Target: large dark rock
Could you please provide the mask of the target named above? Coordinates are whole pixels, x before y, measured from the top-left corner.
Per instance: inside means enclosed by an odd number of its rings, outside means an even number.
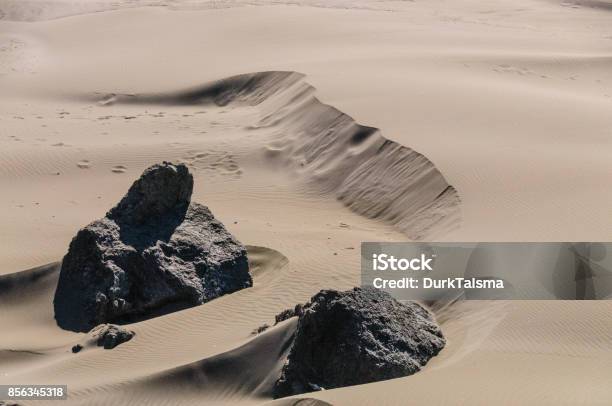
[[[230,234],[205,206],[190,201],[194,181],[186,166],[165,162],[147,169],[118,204],[104,218],[95,221],[79,231],[72,241],[63,262],[54,301],[55,316],[59,326],[65,329],[86,332],[99,324],[139,320],[187,307],[201,304],[222,295],[252,286],[245,247]]]
[[[346,291],[322,290],[301,308],[292,348],[274,389],[275,398],[324,389],[329,389],[395,378],[414,374],[444,347],[445,340],[440,329],[426,310],[413,301],[403,305],[385,292],[372,288],[356,288]]]

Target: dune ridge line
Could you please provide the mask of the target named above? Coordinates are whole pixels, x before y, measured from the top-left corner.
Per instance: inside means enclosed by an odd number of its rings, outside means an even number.
[[[268,71],[234,76],[182,91],[151,94],[105,94],[101,100],[98,93],[95,100],[103,104],[126,103],[176,105],[196,105],[210,103],[223,107],[234,103],[258,107],[263,116],[251,130],[266,128],[272,132],[264,148],[266,161],[292,169],[320,191],[333,195],[347,207],[358,214],[391,223],[413,240],[433,239],[459,227],[461,220],[460,208],[461,200],[457,191],[427,157],[382,135],[379,129],[358,124],[353,118],[334,107],[321,102],[314,94],[316,89],[305,81],[305,75],[296,72]]]

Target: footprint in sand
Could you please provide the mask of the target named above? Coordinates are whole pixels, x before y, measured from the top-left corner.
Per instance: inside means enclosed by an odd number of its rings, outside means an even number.
[[[242,174],[242,170],[234,156],[225,151],[221,151],[197,152],[191,151],[189,155],[183,158],[183,162],[193,169],[200,170],[210,171],[216,174],[236,178],[240,178]]]
[[[111,171],[114,173],[125,173],[127,169],[125,166],[121,165],[116,165],[111,168]]]
[[[78,162],[77,163],[77,167],[81,169],[88,169],[91,167],[91,163],[87,160],[82,160]]]
[[[522,67],[518,67],[507,64],[501,64],[492,69],[495,70],[493,71],[500,73],[506,73],[517,74],[522,76],[534,74],[535,73],[527,68]]]
[[[117,100],[117,95],[113,93],[112,93],[105,95],[99,102],[98,100],[98,104],[102,106],[110,105],[114,104]]]
[[[580,8],[580,5],[575,3],[568,2],[564,2],[560,4],[563,7],[567,7],[576,9]]]

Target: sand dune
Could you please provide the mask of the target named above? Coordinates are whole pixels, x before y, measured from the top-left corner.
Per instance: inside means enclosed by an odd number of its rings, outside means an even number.
[[[158,387],[164,390],[170,387],[178,393],[185,392],[199,392],[203,399],[211,401],[218,396],[227,401],[238,395],[249,397],[271,397],[273,387],[279,375],[292,342],[292,337],[296,320],[294,319],[268,330],[254,338],[247,343],[237,348],[194,363],[157,374],[138,384],[145,393],[152,387]]]
[[[610,240],[612,195],[610,190],[612,107],[612,18],[607,1],[489,0],[375,1],[371,0],[229,1],[27,1],[0,1],[0,199],[0,383],[68,383],[71,398],[65,404],[229,405],[426,404],[512,405],[607,404],[612,397],[608,378],[612,375],[610,302],[542,301],[430,303],[449,344],[420,372],[408,378],[332,390],[272,401],[268,391],[291,333],[291,321],[254,337],[251,332],[288,307],[305,301],[321,288],[347,289],[359,284],[359,244],[363,241],[402,241],[413,239],[497,241],[601,241]],[[205,204],[248,248],[255,286],[199,306],[130,325],[137,336],[111,351],[92,346],[75,355],[70,348],[87,337],[57,328],[51,306],[59,261],[76,230],[108,211],[145,167],[164,160],[185,162],[195,175],[195,201]]]
[[[248,128],[255,129],[269,129],[272,135],[262,142],[266,149],[266,157],[274,165],[288,165],[297,169],[298,173],[317,186],[321,193],[331,193],[352,210],[367,217],[389,221],[410,237],[416,239],[442,235],[459,226],[459,195],[426,157],[406,147],[383,137],[378,129],[359,125],[350,117],[331,106],[321,103],[314,95],[315,89],[303,81],[303,75],[291,72],[263,72],[232,77],[190,90],[166,94],[144,95],[107,95],[99,101],[105,105],[112,103],[178,105],[205,105],[210,102],[220,106],[240,104],[255,106],[261,111],[262,119]]]
[[[238,294],[241,298],[225,297],[199,307],[130,326],[138,332],[136,338],[114,350],[90,349],[78,354],[70,354],[69,346],[81,335],[72,333],[64,338],[65,345],[34,351],[21,348],[2,352],[2,363],[9,379],[32,382],[70,382],[73,389],[72,403],[102,403],[191,404],[199,402],[218,404],[263,404],[283,362],[295,320],[290,320],[254,337],[247,332],[257,319],[270,321],[271,315],[261,317],[277,299],[270,278],[279,278],[277,272],[287,268],[286,259],[268,250],[250,247],[256,280],[259,286]],[[460,301],[448,304],[441,303],[433,307],[449,341],[448,347],[420,373],[412,377],[313,394],[315,398],[334,404],[353,402],[368,404],[379,402],[402,404],[408,394],[415,399],[455,403],[486,404],[493,399],[503,398],[506,403],[574,404],[583,402],[582,394],[572,389],[586,380],[604,382],[611,366],[606,355],[610,350],[608,335],[610,328],[606,315],[610,310],[607,302],[503,302]],[[520,368],[512,385],[520,385],[520,392],[508,385],[507,368]],[[43,334],[46,342],[62,330],[48,324]],[[40,290],[38,301],[51,300],[53,290]],[[451,392],[435,391],[440,381],[449,382]],[[604,400],[608,394],[600,390],[589,395]],[[285,398],[270,404],[293,404]],[[99,370],[114,371],[102,379]],[[126,358],[130,359],[130,368],[121,368]],[[29,271],[31,282],[40,270]],[[558,381],[565,382],[566,390],[559,390]],[[549,321],[545,323],[539,317],[545,313]],[[226,342],[229,336],[237,337],[238,341]],[[35,286],[36,282],[24,283],[20,286]],[[52,274],[56,268],[51,266],[45,271]],[[15,324],[17,332],[28,332]],[[551,378],[550,369],[559,371]],[[207,345],[203,347],[201,341],[205,336]],[[233,315],[223,322],[223,315]],[[247,302],[261,304],[255,308]],[[245,313],[244,307],[254,309]],[[435,392],[443,396],[434,398]]]

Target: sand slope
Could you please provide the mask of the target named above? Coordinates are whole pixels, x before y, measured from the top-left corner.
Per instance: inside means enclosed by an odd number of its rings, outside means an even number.
[[[256,107],[262,118],[246,129],[250,131],[260,130],[260,141],[265,149],[263,165],[272,165],[278,168],[293,168],[309,184],[315,186],[319,195],[332,195],[358,214],[390,222],[413,239],[431,238],[435,235],[444,235],[460,224],[460,199],[456,191],[430,161],[421,154],[383,137],[378,129],[357,124],[352,118],[332,107],[321,103],[314,95],[315,89],[303,81],[303,76],[294,72],[261,72],[230,77],[188,90],[163,94],[106,95],[98,102],[104,105],[121,103],[147,105],[213,105],[239,107],[245,105]],[[272,134],[266,137],[265,130]]]
[[[321,288],[347,289],[359,283],[360,241],[400,241],[412,238],[468,240],[610,240],[612,193],[606,186],[612,174],[612,15],[607,1],[522,0],[518,1],[439,0],[406,2],[362,0],[300,1],[288,5],[275,1],[7,1],[0,2],[0,197],[0,383],[68,383],[71,395],[67,404],[258,404],[277,405],[408,404],[607,404],[612,397],[608,378],[612,376],[610,302],[462,302],[433,304],[449,344],[422,372],[407,378],[271,401],[268,388],[282,360],[292,323],[286,323],[255,337],[250,333],[281,310],[305,300]],[[137,337],[112,351],[89,347],[76,355],[69,348],[85,336],[58,330],[50,310],[58,265],[39,266],[60,260],[77,228],[106,213],[147,165],[166,159],[186,162],[195,174],[195,200],[207,205],[248,248],[255,279],[254,287],[190,309],[132,325]],[[266,86],[244,86],[238,93],[224,78],[263,71]]]

